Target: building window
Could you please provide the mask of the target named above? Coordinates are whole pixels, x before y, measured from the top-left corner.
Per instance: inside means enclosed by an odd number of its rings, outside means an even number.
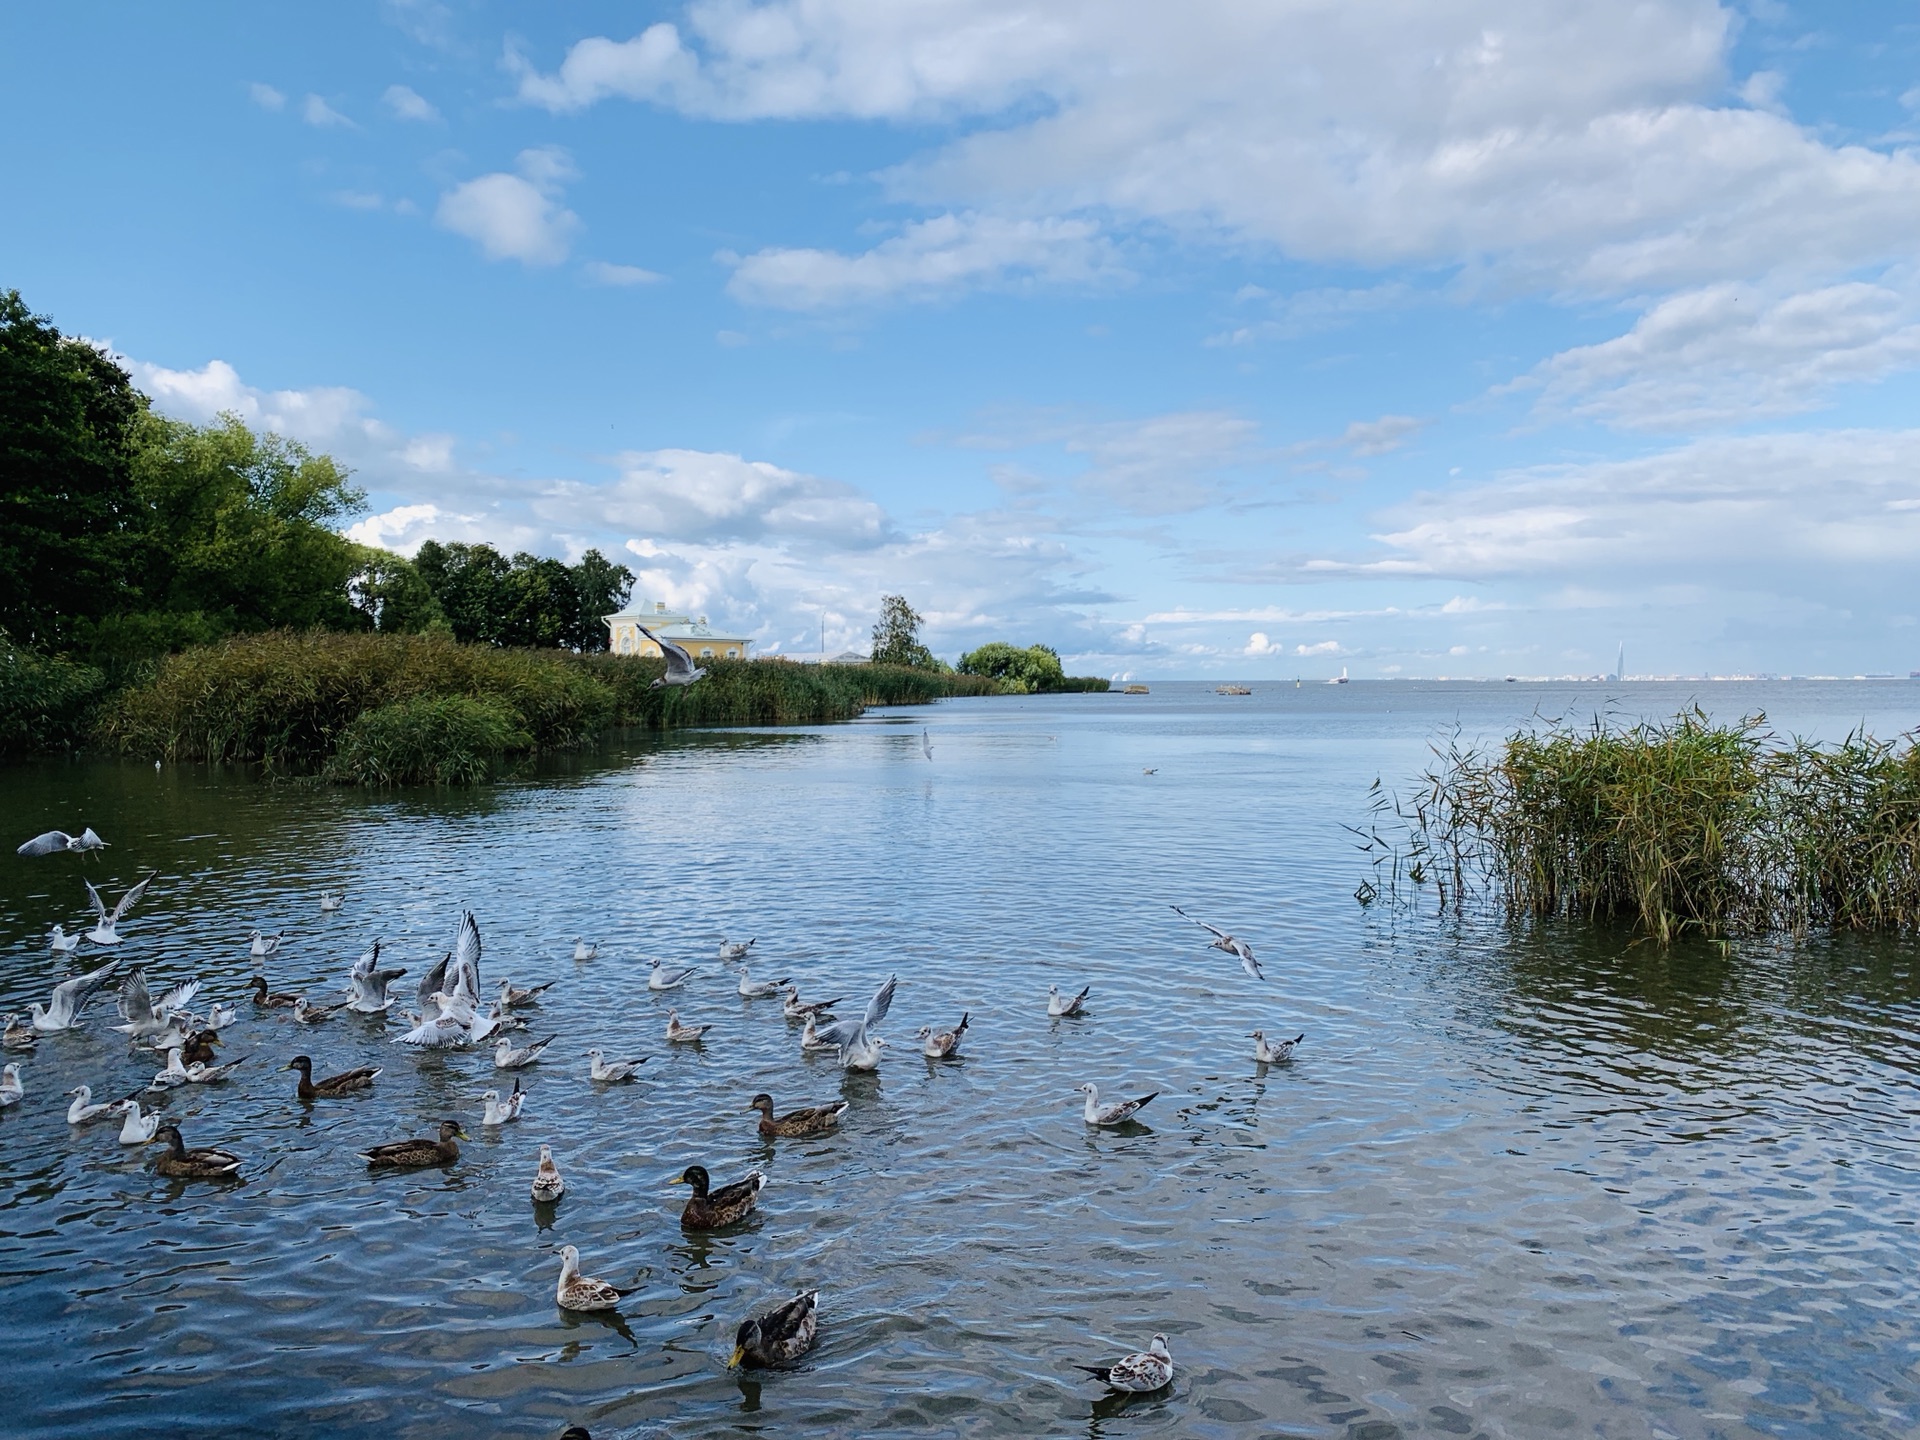
[[[727,658],[738,658],[738,651],[737,647],[729,647],[726,652]]]
[[[634,637],[632,632],[623,630],[620,637],[619,646],[621,654],[631,654],[634,646]]]
[[[712,658],[715,652],[711,646],[706,646],[701,649],[700,654],[701,658]]]

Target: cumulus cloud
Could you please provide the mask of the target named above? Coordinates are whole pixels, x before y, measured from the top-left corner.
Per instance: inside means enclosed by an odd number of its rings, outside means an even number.
[[[441,119],[440,112],[428,100],[406,85],[393,84],[386,89],[382,98],[389,111],[398,119],[419,122],[436,122]]]
[[[943,215],[905,226],[901,233],[866,251],[852,255],[821,249],[766,249],[746,256],[722,255],[734,267],[727,291],[744,302],[804,312],[896,299],[929,300],[970,288],[1005,288],[1031,283],[1084,285],[1122,283],[1132,277],[1091,221],[1007,218],[967,213]]]
[[[566,260],[580,223],[577,216],[561,204],[559,196],[564,184],[578,175],[566,151],[555,146],[522,151],[516,160],[517,173],[493,172],[462,183],[441,196],[435,220],[443,228],[476,241],[488,259],[515,259],[529,266],[553,266]]]

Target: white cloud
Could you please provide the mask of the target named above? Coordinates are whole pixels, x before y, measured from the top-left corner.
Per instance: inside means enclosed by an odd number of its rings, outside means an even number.
[[[1034,283],[1087,285],[1123,283],[1132,277],[1091,221],[1009,218],[965,212],[908,224],[901,233],[864,252],[851,255],[820,249],[766,249],[744,257],[722,255],[735,268],[727,291],[744,302],[806,312],[893,299],[929,300],[970,288],[1005,288]]]
[[[302,102],[302,119],[309,125],[322,128],[340,127],[357,128],[352,120],[329,105],[327,101],[318,95],[309,93]]]
[[[629,287],[654,284],[665,278],[658,273],[635,266],[598,261],[588,261],[582,268],[588,278],[597,284],[614,287]]]
[[[1369,457],[1389,453],[1400,448],[1423,428],[1425,422],[1413,417],[1398,415],[1384,415],[1373,421],[1351,423],[1341,437],[1341,444],[1351,449],[1356,456]]]
[[[286,97],[283,93],[272,86],[261,82],[252,82],[249,87],[249,95],[252,101],[261,108],[273,112],[278,112],[284,108]]]
[[[1076,492],[1137,515],[1170,515],[1196,511],[1227,498],[1235,473],[1254,473],[1273,456],[1260,442],[1259,423],[1227,411],[1183,411],[1121,421],[1064,420],[1047,415],[1006,417],[994,428],[960,437],[956,443],[968,448],[996,450],[1037,447],[1054,447],[1080,466],[1065,479]],[[1020,466],[996,465],[991,473],[1009,493],[1032,495],[1050,488],[1047,479]]]
[[[1344,653],[1340,644],[1337,640],[1327,640],[1311,644],[1299,643],[1294,648],[1294,654],[1301,657],[1326,655],[1330,656]]]
[[[565,182],[577,176],[567,152],[556,147],[524,150],[516,159],[518,173],[493,172],[462,183],[441,196],[435,219],[441,227],[476,241],[488,259],[516,259],[531,267],[561,264],[569,254],[573,237],[580,227],[579,218],[560,203],[559,192]]]
[[[441,118],[440,112],[430,102],[406,85],[393,84],[386,89],[382,98],[391,113],[398,119],[421,122],[438,122]]]
[[[1251,657],[1261,657],[1284,653],[1285,648],[1284,643],[1273,642],[1266,633],[1256,631],[1251,634],[1245,647],[1243,653]]]

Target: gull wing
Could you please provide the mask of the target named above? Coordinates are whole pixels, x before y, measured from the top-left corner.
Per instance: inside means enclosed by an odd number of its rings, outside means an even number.
[[[452,958],[451,954],[445,956],[424,974],[417,986],[417,998],[420,1011],[424,1015],[438,1012],[439,1008],[430,997],[437,991],[442,991]]]
[[[865,1026],[863,1022],[847,1019],[841,1019],[822,1025],[815,1021],[814,1028],[814,1043],[821,1047],[847,1047],[855,1043],[864,1032]]]
[[[108,843],[101,839],[91,827],[86,827],[77,841],[71,842],[72,848],[83,850],[106,848]]]
[[[1176,905],[1170,906],[1176,914],[1214,935],[1218,939],[1225,941],[1232,938],[1224,931],[1206,922],[1188,915]]]
[[[370,947],[355,963],[350,973],[354,979],[363,979],[369,976],[377,963],[381,945],[380,940],[375,940]]]
[[[98,921],[103,922],[107,919],[108,913],[98,891],[91,881],[84,881],[87,890]]]
[[[695,667],[690,653],[678,644],[655,635],[643,625],[636,627],[660,648],[667,665],[669,675],[691,675]]]
[[[64,831],[52,830],[37,836],[20,845],[17,849],[17,854],[28,857],[41,856],[60,852],[69,848],[70,837]]]
[[[461,993],[471,1006],[477,1007],[480,1002],[480,960],[482,952],[482,943],[477,923],[471,911],[466,911],[463,916],[455,947],[453,968],[448,977],[454,988],[450,993]]]
[[[170,989],[152,1006],[155,1016],[159,1018],[170,1017],[190,1004],[201,988],[201,982],[196,978]]]
[[[54,987],[49,1012],[57,1014],[63,1003],[70,1007],[70,1014],[76,1018],[93,997],[117,972],[120,962],[115,959],[92,971],[71,978]]]
[[[115,924],[141,899],[154,876],[151,874],[123,894],[111,913],[111,922]]]
[[[863,1023],[866,1028],[875,1028],[884,1020],[889,1012],[894,996],[897,984],[897,976],[890,976],[888,980],[879,990],[870,1002],[866,1010]]]
[[[137,1025],[149,1024],[155,1018],[143,969],[136,969],[123,980],[119,989],[118,1008],[123,1018]]]

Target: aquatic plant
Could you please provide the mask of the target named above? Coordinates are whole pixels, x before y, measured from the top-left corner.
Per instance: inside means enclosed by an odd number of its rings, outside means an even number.
[[[1358,832],[1377,873],[1358,893],[1362,901],[1434,893],[1442,910],[1489,903],[1511,916],[1566,917],[1630,924],[1662,945],[1682,936],[1803,932],[1812,927],[1868,929],[1920,927],[1920,755],[1911,739],[1884,743],[1856,733],[1833,747],[1775,737],[1761,715],[1719,725],[1697,708],[1669,720],[1615,728],[1600,720],[1585,728],[1554,721],[1511,735],[1494,750],[1447,742],[1406,801],[1392,800],[1375,782],[1375,822]]]
[[[445,696],[414,696],[364,712],[345,727],[323,769],[324,777],[339,784],[380,785],[420,783],[466,785],[492,778],[507,755],[531,751],[533,743],[512,706],[495,697]]]

